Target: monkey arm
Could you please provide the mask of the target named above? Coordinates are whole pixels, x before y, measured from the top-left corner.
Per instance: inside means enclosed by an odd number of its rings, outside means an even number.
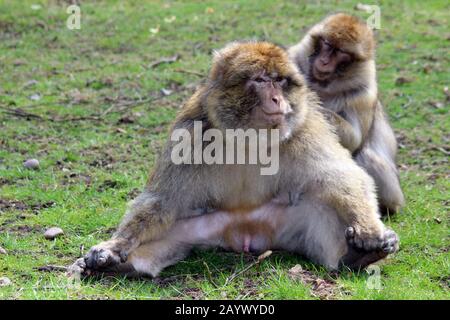
[[[332,110],[325,108],[320,108],[320,110],[335,129],[340,141],[341,145],[348,149],[352,153],[360,147],[362,140],[362,136],[359,124],[353,125],[346,119]]]
[[[370,245],[371,241],[375,241],[383,234],[384,226],[379,217],[378,208],[378,204],[376,199],[373,180],[351,159],[340,158],[323,161],[322,173],[316,177],[319,183],[315,185],[317,192],[329,206],[335,209],[338,215],[348,226],[353,228],[360,239]]]

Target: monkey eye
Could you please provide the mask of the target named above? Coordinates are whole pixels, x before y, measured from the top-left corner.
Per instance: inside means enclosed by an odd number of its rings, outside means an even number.
[[[259,83],[266,82],[266,80],[265,79],[261,77],[258,77],[253,80],[254,81]]]
[[[328,50],[332,49],[332,45],[327,41],[323,39],[321,39],[321,43],[323,48]]]
[[[288,79],[283,77],[278,77],[274,80],[282,87],[285,87],[288,83]]]

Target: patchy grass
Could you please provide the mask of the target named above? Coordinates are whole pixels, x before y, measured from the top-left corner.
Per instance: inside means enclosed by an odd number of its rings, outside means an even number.
[[[386,222],[401,236],[401,250],[381,265],[381,290],[369,290],[367,272],[331,274],[294,255],[278,252],[230,283],[225,279],[253,261],[255,257],[219,251],[195,252],[187,259],[168,269],[157,279],[130,280],[117,277],[85,280],[78,286],[69,286],[63,272],[39,272],[38,267],[49,265],[68,265],[80,255],[80,243],[86,248],[108,237],[121,218],[127,202],[140,191],[167,134],[168,124],[201,79],[196,73],[207,74],[211,51],[233,40],[255,38],[286,45],[293,44],[301,38],[307,28],[330,12],[345,11],[365,17],[366,13],[354,11],[352,2],[340,1],[338,5],[291,1],[251,1],[159,2],[146,3],[114,1],[82,2],[81,30],[68,30],[65,26],[67,15],[65,1],[9,1],[0,2],[0,244],[8,253],[0,256],[0,276],[11,278],[13,285],[0,288],[0,299],[156,299],[163,298],[310,299],[449,299],[449,293],[449,125],[449,93],[443,92],[449,81],[449,1],[383,1],[381,7],[381,29],[379,33],[378,65],[381,96],[400,142],[399,161],[402,182],[408,202],[402,213]],[[64,228],[65,235],[53,241],[44,240],[43,231],[52,225]],[[22,161],[36,157],[41,163],[39,170],[24,169]],[[180,58],[175,62],[150,66],[163,57],[172,57],[177,54]],[[303,269],[293,273],[288,270],[299,263]],[[171,90],[169,95],[163,97],[161,89]]]

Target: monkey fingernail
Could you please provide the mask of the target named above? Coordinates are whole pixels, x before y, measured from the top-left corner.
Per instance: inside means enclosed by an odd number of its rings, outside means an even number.
[[[354,236],[355,232],[354,228],[352,227],[350,227],[346,229],[345,234],[347,238],[352,237]]]

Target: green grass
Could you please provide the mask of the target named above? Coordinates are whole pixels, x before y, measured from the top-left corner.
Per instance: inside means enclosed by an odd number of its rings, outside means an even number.
[[[67,18],[65,1],[0,1],[0,244],[9,254],[0,256],[0,276],[11,278],[13,285],[0,288],[0,299],[137,299],[181,298],[294,299],[317,298],[352,299],[449,299],[450,266],[449,255],[449,99],[443,91],[449,84],[449,1],[381,1],[381,29],[378,33],[378,72],[381,98],[389,114],[400,143],[398,163],[407,204],[402,213],[386,221],[401,237],[401,250],[381,264],[381,290],[368,289],[368,272],[332,274],[294,255],[278,252],[229,284],[227,278],[253,261],[255,257],[219,251],[195,252],[188,258],[163,272],[158,279],[130,280],[118,277],[85,280],[81,284],[72,286],[61,271],[45,272],[36,269],[46,265],[68,265],[79,256],[81,243],[86,248],[109,237],[123,214],[126,204],[142,187],[166,136],[168,125],[201,78],[194,74],[176,72],[180,69],[207,74],[212,51],[235,39],[263,39],[286,45],[293,44],[301,38],[307,28],[330,12],[345,11],[365,17],[366,13],[352,9],[355,3],[344,1],[320,4],[316,1],[228,1],[125,3],[121,1],[82,2],[81,30],[69,30],[64,26]],[[53,241],[43,239],[43,231],[52,225],[64,228],[65,235]],[[148,68],[152,62],[176,54],[181,56],[177,62]],[[26,170],[21,163],[27,158],[37,158],[41,163],[40,170]],[[299,263],[304,271],[303,281],[290,277],[288,270]],[[21,117],[6,112],[18,108],[43,118]],[[96,117],[111,108],[101,120],[66,120],[75,117]],[[331,292],[328,296],[317,283],[323,279]],[[170,96],[159,98],[161,88],[174,90]],[[412,81],[396,86],[398,77],[404,77]],[[38,101],[29,100],[37,92],[42,98]],[[126,117],[135,119],[133,123],[120,123]],[[40,10],[32,10],[31,4],[41,3]],[[158,27],[160,32],[152,34],[149,29]],[[170,24],[163,19],[177,16]],[[210,279],[205,262],[213,274]]]

